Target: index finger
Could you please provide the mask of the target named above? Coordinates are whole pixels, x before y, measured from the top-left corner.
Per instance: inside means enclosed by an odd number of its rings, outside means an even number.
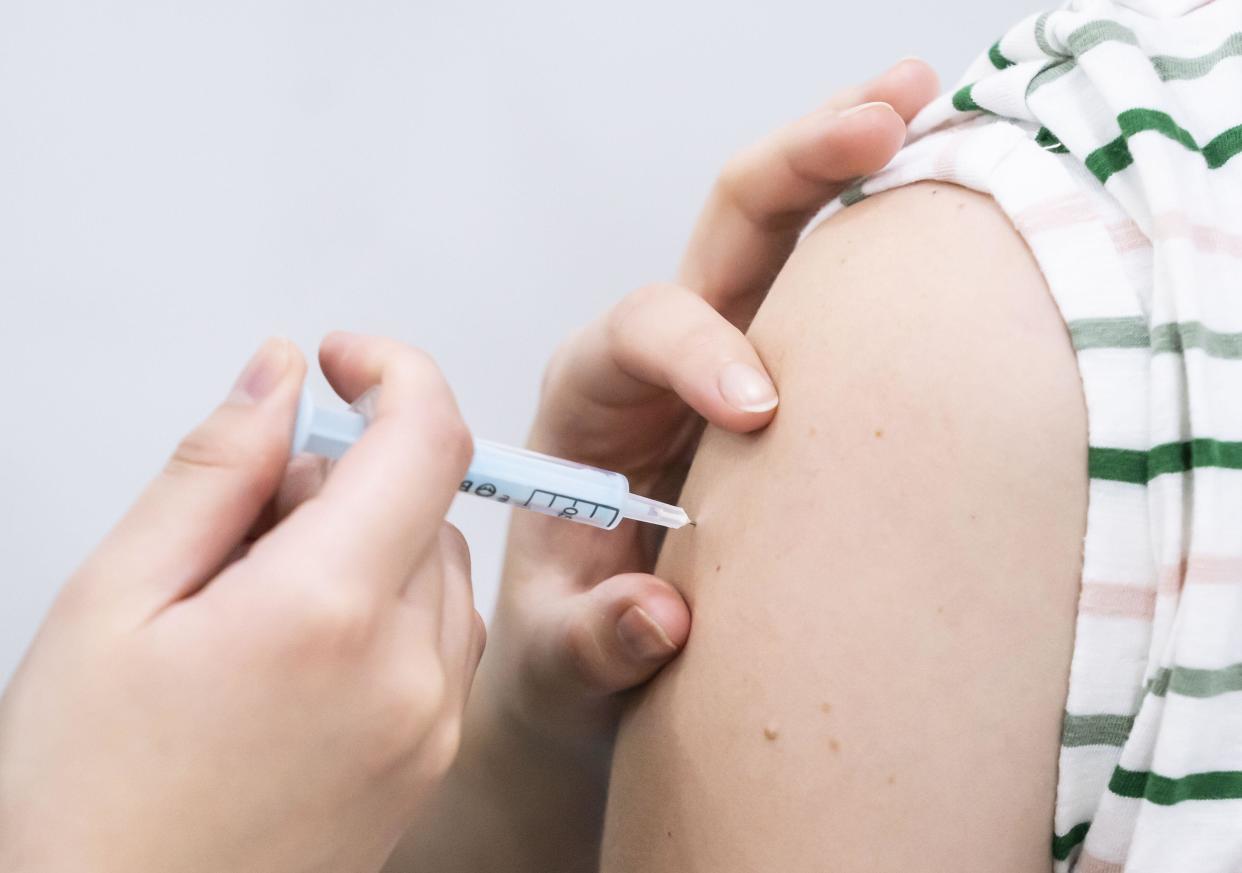
[[[472,457],[472,442],[446,381],[428,355],[393,340],[338,333],[325,339],[320,352],[321,365],[330,382],[347,400],[374,386],[380,387],[375,415],[359,439],[334,466],[318,494],[305,502],[270,534],[273,541],[295,542],[355,569],[355,575],[378,578],[400,592],[415,564],[438,543],[440,526]]]
[[[679,283],[696,290],[737,325],[747,324],[809,221],[854,178],[882,169],[905,142],[905,123],[934,96],[938,88],[936,73],[921,60],[905,59],[869,83],[841,91],[818,110],[776,131],[733,158],[722,172],[697,223],[679,273]]]

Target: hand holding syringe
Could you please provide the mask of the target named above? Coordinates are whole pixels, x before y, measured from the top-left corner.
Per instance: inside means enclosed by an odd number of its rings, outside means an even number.
[[[460,488],[461,492],[605,529],[614,529],[625,518],[675,529],[691,523],[683,509],[630,493],[625,475],[491,442],[475,439],[473,458]],[[372,415],[375,394],[369,391],[348,410],[330,410],[317,406],[308,388],[304,386],[295,424],[292,455],[304,452],[337,459],[360,437]]]

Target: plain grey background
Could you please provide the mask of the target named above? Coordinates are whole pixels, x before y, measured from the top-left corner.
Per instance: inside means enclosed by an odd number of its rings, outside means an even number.
[[[543,361],[559,339],[633,287],[670,277],[699,205],[722,161],[765,131],[816,106],[837,87],[870,75],[903,55],[921,54],[951,83],[969,60],[1032,6],[1032,0],[943,0],[937,3],[674,0],[450,3],[346,0],[147,0],[0,0],[0,363],[5,377],[0,517],[0,683],[12,672],[61,581],[108,529],[182,434],[210,409],[263,336],[287,334],[312,356],[319,337],[334,327],[387,334],[426,348],[439,360],[476,435],[520,444],[531,418]],[[472,544],[478,602],[486,613],[494,597],[508,509],[466,498],[451,513]]]

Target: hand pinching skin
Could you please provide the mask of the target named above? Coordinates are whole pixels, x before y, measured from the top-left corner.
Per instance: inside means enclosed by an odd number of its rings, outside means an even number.
[[[881,169],[905,142],[905,123],[938,92],[936,75],[924,62],[906,59],[865,85],[844,90],[819,109],[771,134],[727,162],[702,211],[675,281],[640,288],[565,343],[550,362],[529,444],[535,450],[619,472],[629,477],[632,492],[674,503],[704,423],[739,433],[766,427],[776,413],[777,392],[744,332],[808,222],[855,178]],[[690,610],[674,586],[654,574],[659,531],[630,523],[607,533],[526,514],[514,514],[502,588],[460,759],[440,797],[403,843],[389,870],[475,871],[499,864],[511,873],[595,870],[612,741],[625,692],[649,680],[681,650],[690,635]]]

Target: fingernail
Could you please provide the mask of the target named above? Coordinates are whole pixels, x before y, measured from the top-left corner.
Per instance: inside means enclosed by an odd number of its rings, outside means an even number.
[[[637,605],[633,605],[623,613],[617,624],[617,634],[623,645],[637,660],[647,661],[666,660],[678,649],[666,633],[647,612]]]
[[[839,113],[838,118],[844,118],[880,107],[884,107],[892,110],[890,104],[880,101],[873,101],[863,103],[845,110]]]
[[[288,367],[289,359],[289,341],[281,338],[270,338],[264,343],[247,364],[237,379],[228,396],[228,402],[253,405],[260,402],[279,384]]]
[[[752,413],[765,412],[774,408],[778,402],[777,392],[773,384],[766,376],[750,366],[739,362],[733,362],[721,369],[718,376],[719,389],[726,402],[740,411]]]

